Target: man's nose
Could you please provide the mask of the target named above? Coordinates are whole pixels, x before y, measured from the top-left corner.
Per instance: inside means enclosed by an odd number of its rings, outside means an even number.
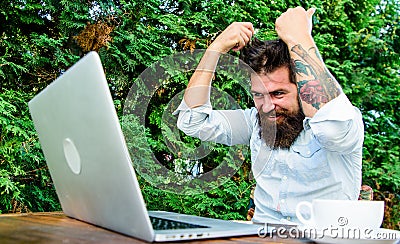
[[[264,98],[264,102],[262,107],[262,111],[265,113],[271,112],[270,111],[275,109],[275,105],[272,101],[270,97],[267,96]]]

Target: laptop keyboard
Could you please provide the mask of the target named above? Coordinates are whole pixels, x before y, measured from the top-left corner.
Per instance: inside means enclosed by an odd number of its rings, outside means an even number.
[[[150,219],[154,230],[160,230],[179,229],[183,229],[202,228],[208,228],[210,227],[193,224],[186,223],[178,221],[160,218],[154,217],[155,216],[150,216]]]

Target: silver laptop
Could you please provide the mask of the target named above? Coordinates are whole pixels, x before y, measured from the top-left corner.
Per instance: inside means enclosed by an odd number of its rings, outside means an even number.
[[[114,106],[98,53],[91,52],[74,65],[29,102],[29,107],[59,200],[63,210],[66,215],[83,221],[150,242],[157,241],[169,241],[251,235],[256,235],[260,226],[254,225],[160,211],[147,211]]]

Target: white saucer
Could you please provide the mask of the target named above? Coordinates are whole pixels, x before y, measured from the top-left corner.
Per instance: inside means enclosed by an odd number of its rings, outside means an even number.
[[[330,243],[335,244],[346,243],[357,244],[355,243],[382,244],[389,244],[400,243],[400,231],[382,228],[371,230],[366,229],[366,230],[351,229],[337,228],[333,228],[322,230],[318,230],[313,227],[302,226],[298,226],[298,228],[302,233],[302,237],[309,239],[317,243]]]

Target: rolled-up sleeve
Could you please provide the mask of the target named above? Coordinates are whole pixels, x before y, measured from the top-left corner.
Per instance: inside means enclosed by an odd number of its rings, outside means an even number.
[[[187,135],[198,138],[203,141],[210,141],[227,145],[245,144],[249,144],[252,130],[250,119],[251,109],[243,110],[240,109],[236,110],[213,110],[210,103],[194,108],[189,108],[183,99],[179,107],[175,110],[174,115],[179,114],[177,123],[177,127]]]
[[[324,106],[315,114],[313,118],[309,119],[308,123],[314,135],[321,146],[327,149],[327,150],[337,152],[343,154],[349,154],[363,146],[364,134],[364,129],[361,112],[355,107],[351,103],[348,99],[345,94],[342,94],[331,101]]]

